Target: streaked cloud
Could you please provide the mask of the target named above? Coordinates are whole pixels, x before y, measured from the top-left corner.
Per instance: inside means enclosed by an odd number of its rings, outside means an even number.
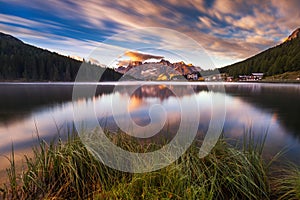
[[[124,55],[129,57],[131,61],[140,61],[142,62],[149,59],[161,59],[165,57],[148,54],[144,54],[139,52],[130,51],[126,51]]]
[[[279,43],[300,25],[297,20],[300,16],[300,0],[280,1],[273,0],[269,1],[216,0],[212,1],[198,0],[188,0],[184,1],[168,0],[160,2],[148,1],[133,1],[129,0],[117,1],[102,1],[92,0],[82,1],[78,0],[70,1],[42,1],[34,0],[26,2],[21,0],[14,0],[7,2],[0,0],[0,4],[3,8],[0,15],[0,29],[22,38],[44,48],[50,48],[65,54],[69,49],[73,51],[69,54],[79,53],[81,57],[85,57],[94,46],[107,39],[112,35],[138,28],[157,27],[171,29],[186,35],[199,43],[208,53],[217,66],[222,66],[250,56]],[[131,40],[161,46],[165,46],[169,49],[179,50],[182,45],[182,39],[170,36],[165,32],[156,32],[156,37],[142,37],[138,35],[131,35]],[[18,7],[20,12],[10,9]],[[43,37],[47,37],[47,42],[42,41]],[[75,49],[79,46],[81,50]]]

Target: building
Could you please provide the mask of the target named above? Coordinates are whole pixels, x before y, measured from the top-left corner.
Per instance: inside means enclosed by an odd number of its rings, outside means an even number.
[[[226,79],[227,82],[232,82],[234,79],[234,77],[232,76],[227,76]]]
[[[262,80],[264,73],[252,73],[252,79],[255,80]]]
[[[239,75],[239,81],[255,81],[262,80],[264,73],[253,73],[250,75]]]
[[[187,79],[190,80],[198,80],[198,74],[197,73],[193,73],[191,74],[187,74]]]

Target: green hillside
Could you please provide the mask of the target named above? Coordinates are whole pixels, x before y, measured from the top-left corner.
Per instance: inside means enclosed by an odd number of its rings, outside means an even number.
[[[243,61],[224,67],[219,69],[221,73],[227,73],[231,76],[237,77],[239,75],[249,75],[254,72],[263,72],[267,76],[275,75],[280,74],[287,72],[297,71],[300,70],[300,37],[294,37],[294,34],[292,34],[287,41],[279,45],[262,52],[258,54]]]
[[[9,35],[0,32],[0,81],[74,81],[82,62],[65,56],[60,55],[56,53],[29,45],[24,43],[20,40]],[[103,75],[100,81],[107,81],[118,80],[121,76],[120,74],[111,69],[102,68],[101,70],[105,70]],[[88,63],[84,64],[90,65],[91,69],[95,68],[99,68],[99,66]]]

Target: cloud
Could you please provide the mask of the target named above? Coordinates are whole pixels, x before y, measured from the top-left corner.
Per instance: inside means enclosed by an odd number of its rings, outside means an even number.
[[[226,15],[238,16],[246,14],[250,12],[251,12],[252,9],[257,6],[260,6],[264,3],[262,3],[258,0],[247,1],[239,0],[215,0],[215,1],[211,10],[211,11],[223,13],[221,14]]]
[[[165,58],[161,56],[157,56],[149,54],[145,54],[137,52],[131,51],[126,51],[124,55],[130,58],[131,61],[138,61],[142,62],[149,59],[162,59]]]
[[[102,64],[97,60],[98,59],[93,58],[89,58],[89,60],[87,60],[93,64],[100,65]]]
[[[29,30],[38,29],[36,35],[50,34],[54,38],[47,38],[52,42],[60,41],[63,45],[65,42],[58,39],[59,35],[53,31],[60,28],[62,33],[70,31],[82,31],[83,33],[76,35],[71,35],[65,36],[67,43],[74,41],[76,45],[80,45],[84,43],[84,48],[89,49],[100,41],[92,37],[97,36],[94,32],[108,35],[139,28],[157,27],[171,29],[184,34],[198,42],[210,55],[224,58],[228,58],[232,60],[246,58],[278,43],[300,25],[297,20],[300,16],[300,1],[296,0],[282,1],[270,0],[272,1],[265,1],[255,0],[251,1],[233,0],[217,0],[209,2],[204,0],[188,0],[184,1],[170,0],[163,1],[159,4],[152,1],[133,1],[129,0],[117,1],[105,1],[89,0],[83,1],[77,0],[71,1],[43,1],[33,0],[29,2],[25,2],[20,0],[13,0],[9,2],[17,6],[29,7],[33,9],[45,12],[61,19],[61,22],[66,22],[65,26],[50,20],[47,22],[43,19],[36,21],[19,17],[7,16],[3,16],[2,20],[2,26],[6,23],[11,23],[23,28],[23,37],[25,34],[25,29]],[[124,41],[128,39],[145,44],[152,44],[157,47],[167,47],[176,51],[186,45],[180,37],[172,36],[165,31],[161,31],[154,33],[157,37],[146,37],[138,34],[123,38]],[[60,45],[57,49],[66,52],[70,49],[74,52],[74,44],[72,49]],[[46,27],[41,30],[37,27]],[[26,33],[28,38],[33,37]],[[9,25],[5,24],[7,30]],[[93,36],[87,38],[89,34]],[[119,42],[123,39],[119,37]]]
[[[279,1],[273,0],[271,1],[273,6],[276,7],[277,15],[278,21],[277,19],[277,24],[283,28],[287,28],[293,30],[299,27],[300,25],[299,20],[296,20],[300,18],[300,2],[299,0]]]
[[[129,26],[133,28],[149,26],[161,26],[174,29],[187,35],[194,39],[199,43],[212,55],[225,56],[235,59],[239,59],[248,57],[281,41],[281,38],[287,33],[280,30],[276,23],[276,17],[274,14],[274,6],[273,4],[256,1],[246,3],[241,1],[220,1],[216,0],[214,5],[206,8],[206,13],[202,13],[204,4],[202,0],[201,6],[198,6],[199,16],[195,15],[199,20],[199,23],[206,26],[199,29],[195,24],[184,19],[186,13],[176,13],[176,18],[168,21],[163,14],[169,14],[176,11],[172,6],[176,1],[170,1],[168,6],[163,9],[153,4],[147,5],[151,7],[151,11],[143,10],[139,12],[138,7],[144,7],[142,3],[133,5],[123,6],[127,3],[122,4],[121,8],[118,8],[118,3],[116,3],[108,9],[117,8],[110,11],[111,15],[111,20],[121,24],[125,27]],[[169,35],[161,32],[156,34],[160,37],[160,45],[169,47],[178,48],[184,44],[181,39],[171,42]],[[191,9],[195,5],[189,1],[185,3],[179,3],[180,6]],[[149,42],[136,35],[134,40],[142,42]],[[92,15],[88,14],[89,18],[97,18],[97,15]],[[140,18],[142,16],[144,24],[140,24]],[[126,11],[122,14],[118,13],[121,10]],[[153,10],[155,6],[156,12],[154,14]],[[147,21],[150,16],[152,21]],[[203,30],[205,27],[210,29]],[[158,41],[149,41],[155,43]],[[155,14],[162,13],[158,16]],[[152,14],[156,15],[151,17]],[[102,21],[100,16],[99,20]]]
[[[246,42],[254,44],[258,44],[266,46],[270,46],[274,45],[274,41],[268,38],[258,35],[254,36],[250,36],[246,38]]]
[[[119,60],[117,65],[120,66],[128,66],[130,64],[131,60]]]
[[[74,59],[79,61],[83,61],[84,59],[82,57],[75,55],[71,55],[70,57]]]
[[[215,25],[217,24],[212,20],[210,18],[203,16],[205,17],[199,17],[199,19],[206,27],[211,28]]]

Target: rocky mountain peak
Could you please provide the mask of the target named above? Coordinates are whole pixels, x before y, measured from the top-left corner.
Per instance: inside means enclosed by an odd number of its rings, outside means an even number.
[[[196,67],[192,64],[185,64],[183,61],[172,63],[167,60],[163,59],[162,59],[158,62],[146,62],[144,63],[136,61],[131,61],[128,66],[120,66],[115,70],[118,72],[123,74],[134,68],[142,66],[147,65],[147,68],[154,68],[161,67],[163,66],[168,67],[178,72],[182,75],[192,74],[201,71],[201,69],[200,67]]]
[[[285,40],[288,41],[289,41],[293,39],[298,38],[300,37],[300,28],[297,28],[297,29],[293,31],[291,35]]]

